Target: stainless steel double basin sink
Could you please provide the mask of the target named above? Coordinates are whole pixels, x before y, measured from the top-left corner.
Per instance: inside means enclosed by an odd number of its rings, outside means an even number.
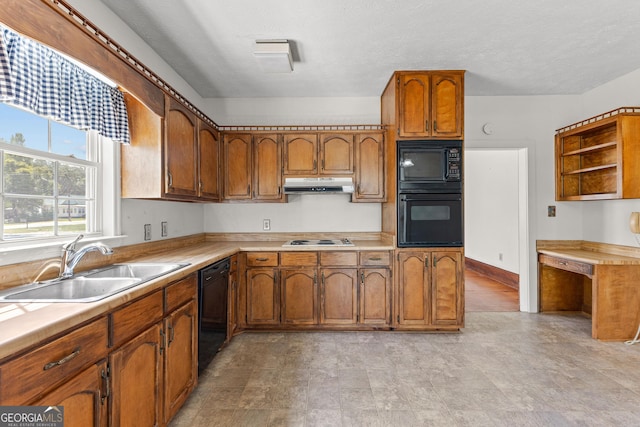
[[[102,268],[79,273],[68,279],[55,279],[43,282],[31,283],[0,292],[0,302],[91,302],[99,300],[139,285],[189,265],[188,263],[123,263],[112,265]]]

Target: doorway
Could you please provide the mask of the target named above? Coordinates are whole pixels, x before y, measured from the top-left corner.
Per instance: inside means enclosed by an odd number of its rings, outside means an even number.
[[[488,279],[470,270],[466,275],[469,284],[466,296],[469,311],[482,311],[483,306],[488,311],[501,311],[501,307],[510,312],[516,306],[518,311],[528,311],[529,301],[528,195],[528,163],[527,148],[471,148],[465,150],[465,256],[488,268],[511,275],[517,275],[517,305],[513,301],[515,295],[512,289],[503,287],[499,281]]]

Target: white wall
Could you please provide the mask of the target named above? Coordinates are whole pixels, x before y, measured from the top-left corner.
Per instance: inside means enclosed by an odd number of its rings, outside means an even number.
[[[582,238],[586,240],[632,246],[638,246],[635,236],[629,231],[628,224],[629,216],[632,211],[640,211],[640,200],[636,199],[616,200],[582,202],[583,206],[583,227]],[[573,121],[576,121],[624,106],[640,106],[640,69],[605,84],[586,93],[582,97],[583,104],[582,115]]]
[[[486,149],[466,149],[464,157],[465,197],[464,203],[465,215],[465,256],[472,259],[515,273],[519,273],[519,182],[519,172],[518,151],[513,149],[508,150]]]

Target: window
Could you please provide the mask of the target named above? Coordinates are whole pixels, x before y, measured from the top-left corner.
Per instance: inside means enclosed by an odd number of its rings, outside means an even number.
[[[73,235],[101,233],[103,227],[100,213],[102,204],[102,155],[99,144],[112,142],[101,137],[94,131],[82,131],[5,104],[0,103],[0,199],[2,207],[2,221],[0,225],[0,242],[13,242]],[[114,183],[105,183],[108,187]]]

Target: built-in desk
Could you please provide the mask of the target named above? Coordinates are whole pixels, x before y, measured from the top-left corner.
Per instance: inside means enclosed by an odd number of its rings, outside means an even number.
[[[633,338],[640,322],[640,248],[583,241],[537,241],[539,294],[539,312],[560,311],[581,311],[592,316],[592,337],[601,340],[627,340]]]

